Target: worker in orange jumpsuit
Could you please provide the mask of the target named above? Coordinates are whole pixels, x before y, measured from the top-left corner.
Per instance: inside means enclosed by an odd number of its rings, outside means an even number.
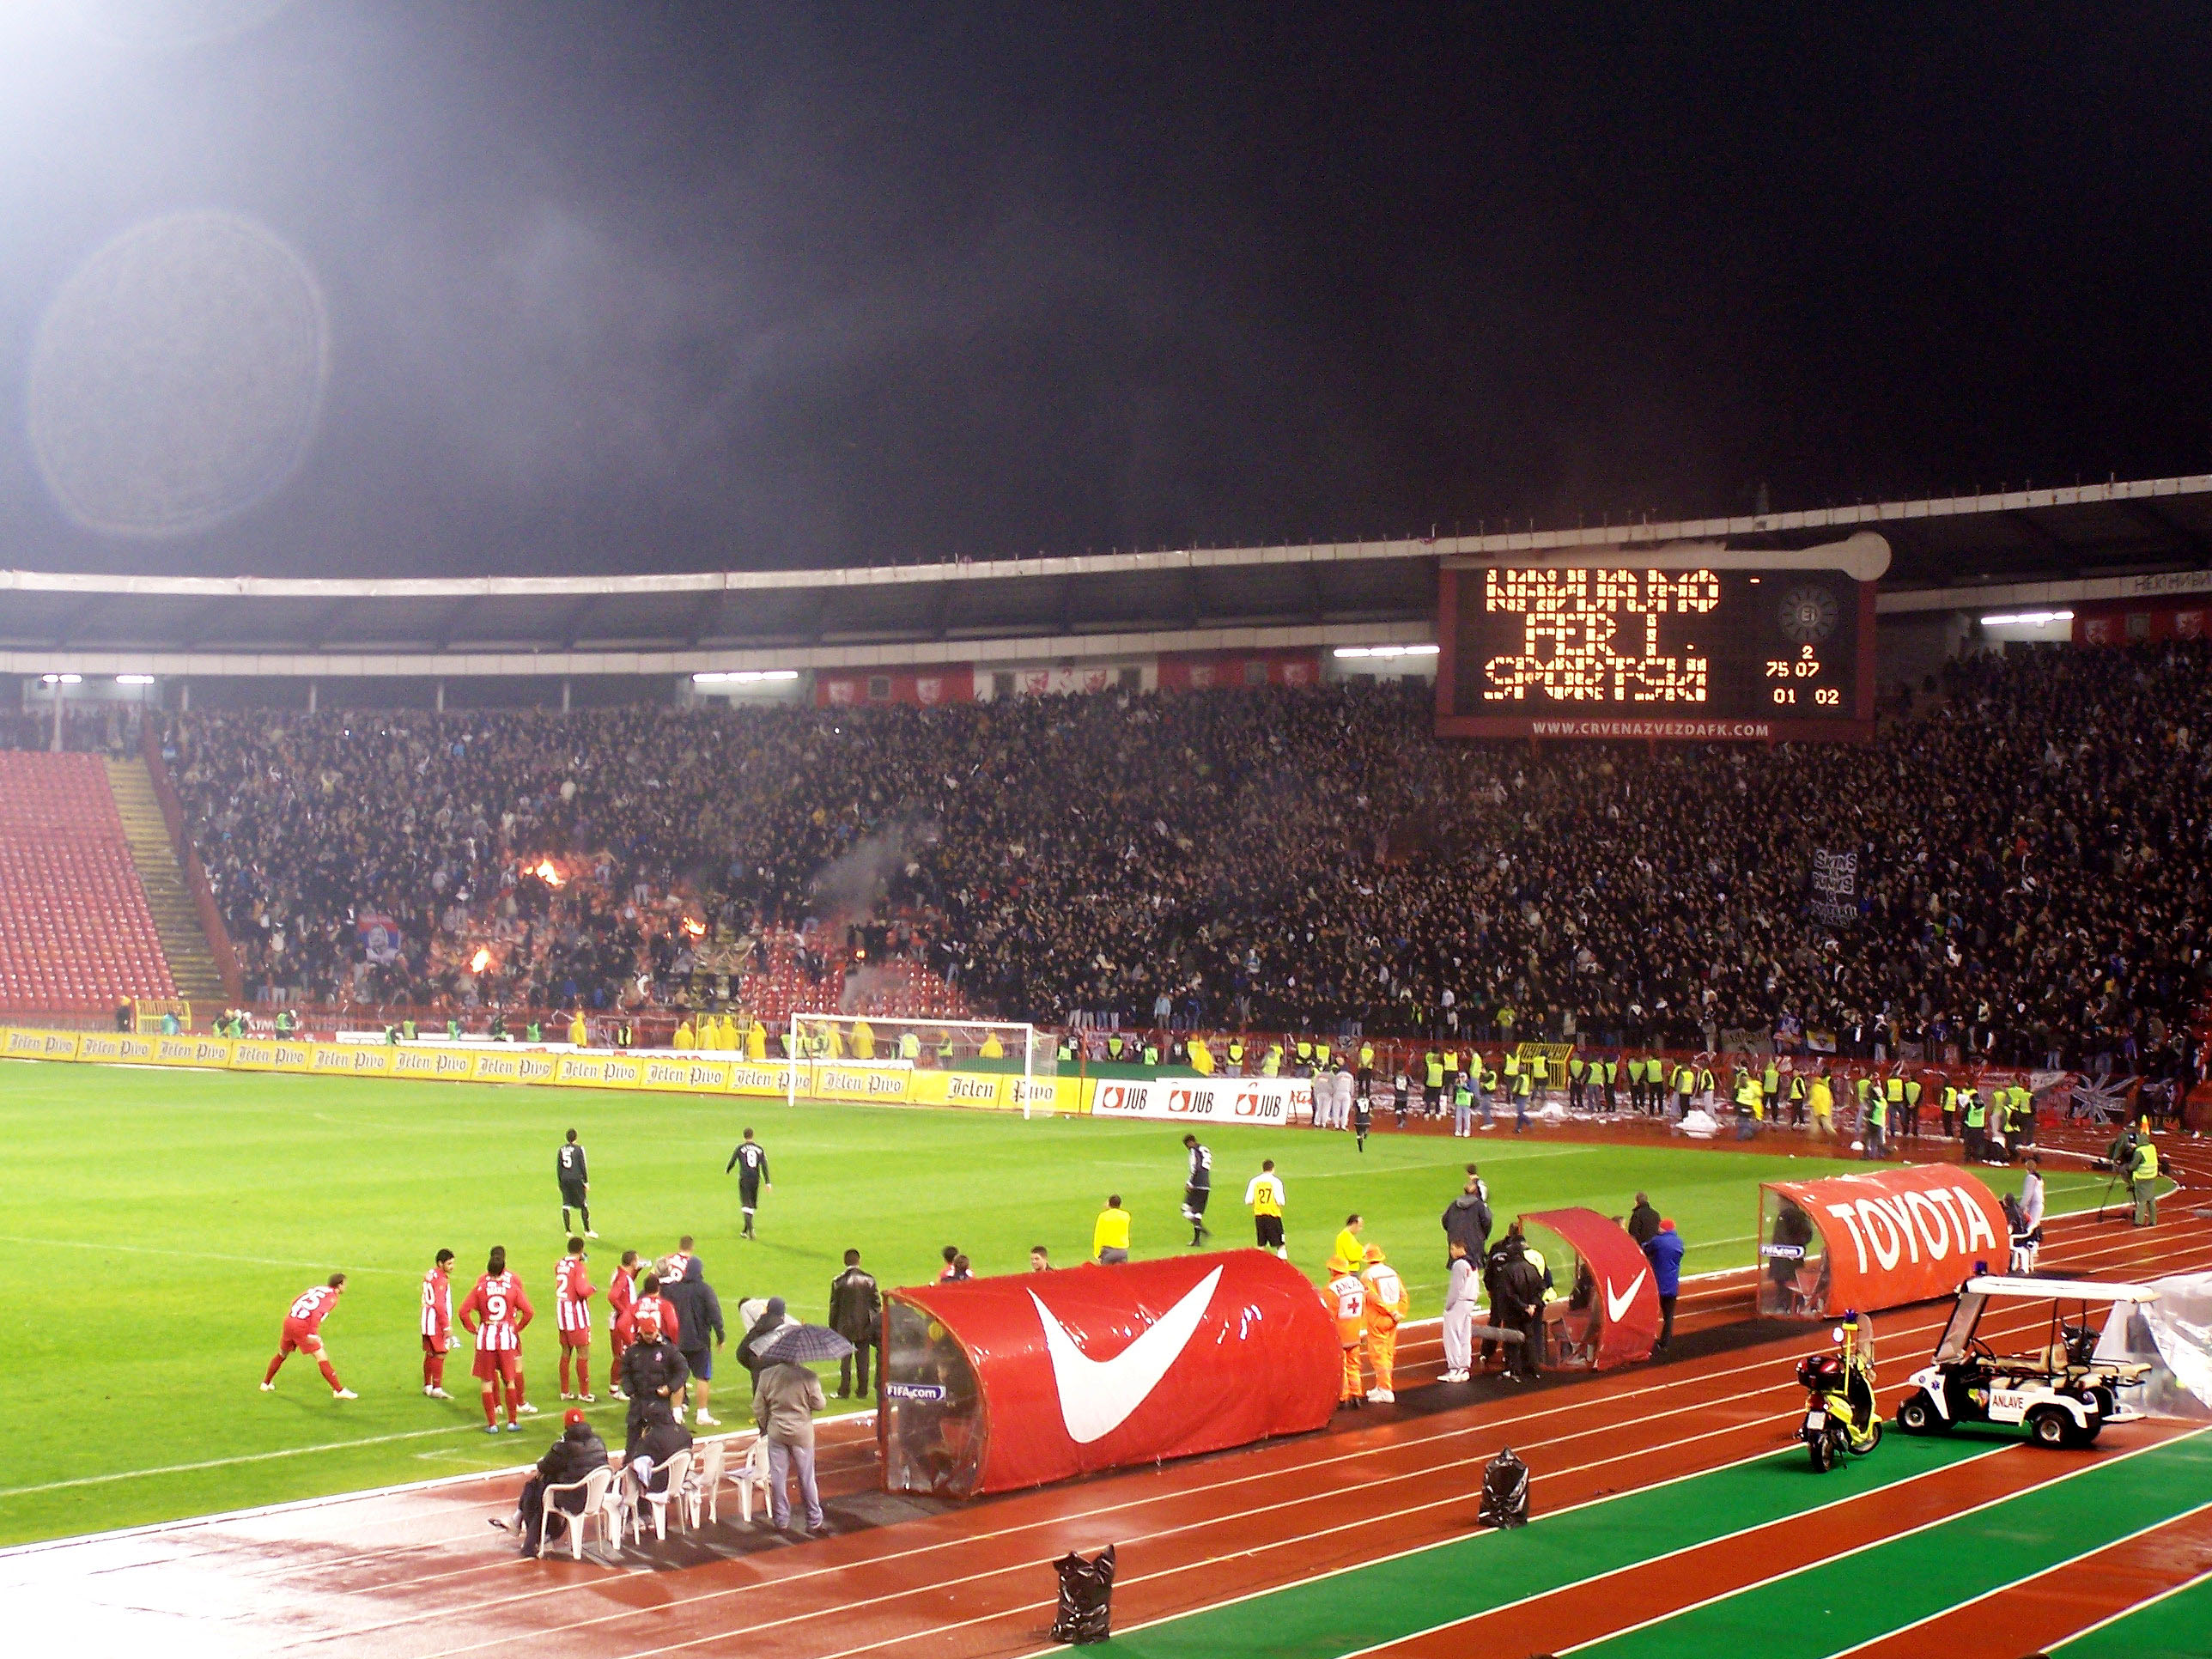
[[[1362,1277],[1365,1282],[1364,1316],[1366,1352],[1374,1372],[1375,1385],[1364,1396],[1370,1403],[1394,1403],[1395,1355],[1399,1325],[1411,1310],[1410,1294],[1400,1276],[1387,1263],[1381,1246],[1370,1243],[1364,1251],[1366,1267]]]
[[[1331,1255],[1326,1264],[1332,1276],[1319,1295],[1336,1325],[1344,1360],[1339,1403],[1357,1407],[1364,1404],[1364,1357],[1366,1336],[1364,1311],[1367,1295],[1367,1282],[1342,1255]]]

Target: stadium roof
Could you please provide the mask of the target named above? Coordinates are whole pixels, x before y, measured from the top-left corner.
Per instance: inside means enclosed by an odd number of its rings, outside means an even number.
[[[2212,566],[2212,475],[1734,517],[1379,542],[1200,550],[790,571],[692,573],[643,576],[377,580],[165,577],[0,571],[0,672],[148,670],[158,673],[647,673],[736,667],[993,659],[1419,638],[1431,624],[1440,557],[1498,561],[1722,540],[1734,549],[1796,549],[1873,528],[1892,544],[1882,608],[1905,611],[2021,597],[2089,597],[2112,579]]]

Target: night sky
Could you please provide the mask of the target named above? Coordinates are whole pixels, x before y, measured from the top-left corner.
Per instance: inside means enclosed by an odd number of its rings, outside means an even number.
[[[1332,538],[1739,511],[1948,490],[2212,471],[2212,8],[1685,7],[828,7],[514,0],[9,0],[0,7],[0,567],[214,574],[389,575],[762,567]]]

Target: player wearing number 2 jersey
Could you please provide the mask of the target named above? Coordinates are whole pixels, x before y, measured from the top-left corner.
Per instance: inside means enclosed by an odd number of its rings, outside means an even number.
[[[482,1384],[482,1400],[489,1432],[498,1432],[497,1414],[502,1382],[505,1389],[508,1431],[520,1431],[517,1414],[535,1414],[537,1409],[525,1401],[520,1334],[535,1315],[517,1277],[507,1270],[505,1247],[495,1247],[489,1252],[486,1270],[459,1310],[459,1323],[474,1335],[476,1352],[472,1372]]]
[[[327,1355],[319,1331],[343,1291],[347,1278],[343,1273],[333,1273],[324,1286],[313,1287],[301,1295],[290,1305],[282,1328],[279,1349],[269,1363],[261,1388],[263,1391],[275,1391],[275,1379],[285,1359],[296,1350],[313,1357],[336,1398],[351,1400],[358,1396],[342,1384]]]

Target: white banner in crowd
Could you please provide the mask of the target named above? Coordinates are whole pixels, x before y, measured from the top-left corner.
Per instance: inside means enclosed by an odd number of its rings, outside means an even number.
[[[1302,1124],[1311,1121],[1311,1082],[1303,1079],[1252,1078],[1182,1078],[1148,1081],[1100,1079],[1093,1085],[1092,1115],[1098,1116],[1276,1125]]]

